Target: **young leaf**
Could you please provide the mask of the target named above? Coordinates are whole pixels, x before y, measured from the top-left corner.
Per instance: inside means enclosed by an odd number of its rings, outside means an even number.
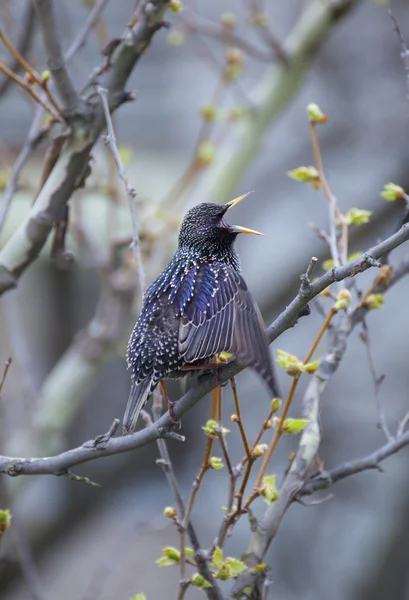
[[[316,361],[306,364],[305,363],[304,369],[306,373],[313,374],[317,370],[319,366],[321,361],[320,360],[316,360]]]
[[[217,470],[219,470],[223,468],[224,466],[222,459],[219,457],[213,456],[209,458],[209,463],[212,469]]]
[[[297,434],[302,431],[309,422],[309,420],[304,419],[300,419],[286,418],[283,424],[283,432],[287,434]]]
[[[216,546],[212,558],[212,566],[216,567],[220,567],[223,561],[223,551],[220,547]]]
[[[356,208],[351,208],[345,215],[345,219],[348,225],[359,225],[368,223],[372,214],[372,211],[365,210]]]
[[[229,557],[227,560],[229,563],[231,568],[231,572],[233,577],[236,577],[241,573],[247,569],[247,567],[245,563],[237,559]]]
[[[192,575],[190,579],[192,584],[200,589],[204,589],[213,587],[207,580],[198,573],[196,573]]]
[[[320,183],[319,173],[315,166],[302,166],[292,170],[287,171],[287,175],[291,178],[299,182],[304,183],[312,183],[315,188],[318,188]]]
[[[135,595],[129,600],[147,600],[146,595],[142,593],[139,593]]]
[[[388,201],[395,201],[396,199],[403,198],[405,193],[402,187],[399,186],[391,182],[388,182],[390,183],[384,185],[384,189],[383,190],[380,194],[382,197]]]
[[[158,559],[154,562],[160,567],[164,567],[173,566],[177,564],[178,564],[179,561],[176,561],[172,559],[165,556],[163,556]]]

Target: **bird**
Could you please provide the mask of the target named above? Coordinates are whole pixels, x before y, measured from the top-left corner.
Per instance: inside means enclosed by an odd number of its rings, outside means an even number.
[[[127,366],[131,371],[131,388],[123,420],[123,435],[134,433],[140,412],[153,393],[158,384],[165,379],[186,377],[194,369],[205,371],[214,358],[223,352],[231,354],[242,367],[250,367],[260,375],[275,398],[279,393],[268,345],[264,321],[241,273],[240,260],[235,248],[235,241],[239,234],[264,235],[258,231],[235,225],[229,225],[225,219],[226,213],[249,194],[244,194],[223,205],[206,202],[194,206],[184,216],[179,233],[177,250],[165,269],[148,288],[143,297],[142,308],[129,340],[126,355]]]

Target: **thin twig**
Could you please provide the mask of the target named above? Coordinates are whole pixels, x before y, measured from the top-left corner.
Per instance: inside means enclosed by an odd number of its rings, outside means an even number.
[[[330,233],[329,237],[331,256],[336,267],[347,262],[347,246],[348,232],[344,228],[342,236],[342,248],[338,250],[337,235],[337,221],[344,222],[343,216],[338,208],[336,198],[332,193],[325,175],[320,147],[316,127],[316,122],[310,120],[310,130],[315,164],[318,171],[321,185],[328,202],[329,210],[329,221]]]
[[[206,21],[202,18],[199,19],[195,14],[194,19],[190,18],[184,18],[183,22],[185,31],[188,34],[192,33],[201,35],[212,38],[213,40],[218,41],[225,45],[228,44],[240,49],[247,54],[252,57],[263,62],[272,63],[275,57],[271,52],[266,52],[230,30]]]
[[[180,204],[184,195],[200,173],[202,173],[204,168],[206,167],[206,163],[198,156],[201,144],[209,140],[215,124],[213,120],[209,120],[204,118],[192,153],[192,157],[188,166],[180,178],[166,196],[162,199],[161,204],[171,206],[173,210],[176,202]],[[210,104],[216,111],[222,104],[230,82],[225,76],[223,70],[217,81]]]
[[[34,8],[31,0],[27,0],[25,13],[23,17],[23,23],[21,27],[21,31],[15,47],[19,54],[19,55],[24,56],[29,52],[32,42],[36,24],[35,19]],[[12,80],[9,77],[5,77],[0,83],[0,96],[2,96],[7,90]],[[11,71],[17,71],[20,62],[14,57],[12,63],[8,65]]]
[[[260,36],[264,41],[273,51],[278,60],[286,66],[289,65],[288,57],[282,45],[275,37],[269,28],[267,21],[264,23],[260,23],[260,17],[268,19],[268,15],[264,11],[262,6],[260,0],[251,0],[250,4],[253,24],[255,28],[260,34]]]
[[[182,539],[183,527],[182,523],[185,517],[185,506],[174,471],[167,445],[165,439],[158,439],[157,443],[161,459],[156,462],[164,471],[169,486],[176,501],[178,513],[178,519],[176,525],[178,528],[180,537],[181,555],[185,554],[184,539]],[[190,520],[186,524],[186,529],[195,552],[196,566],[199,572],[212,586],[212,588],[206,588],[205,591],[209,600],[223,600],[221,592],[208,567],[207,561],[202,552],[197,535]],[[155,419],[158,419],[161,411],[162,399],[160,393],[154,393],[153,414]],[[183,598],[186,588],[184,580],[179,587],[179,598]],[[151,425],[152,421],[147,413],[144,410],[142,414],[147,425]],[[185,563],[189,563],[185,555]]]
[[[12,358],[10,356],[5,362],[1,379],[0,380],[0,396],[4,385],[7,375],[7,374],[12,362]]]
[[[236,381],[233,376],[231,380],[231,385],[234,399],[237,418],[235,421],[238,425],[242,439],[247,459],[251,458],[251,452],[242,420],[241,410],[237,392]]]
[[[268,449],[263,458],[263,461],[259,471],[254,491],[246,503],[245,507],[247,507],[256,496],[261,488],[264,475],[273,452],[283,431],[283,426],[299,380],[301,373],[293,378],[289,393],[280,416],[280,420],[276,428]],[[310,360],[336,312],[335,308],[331,308],[326,319],[322,325],[320,330],[308,354],[302,364],[307,364]]]
[[[359,336],[365,346],[370,370],[374,385],[375,397],[377,410],[378,426],[383,432],[388,441],[392,441],[394,438],[391,433],[388,426],[380,397],[380,389],[386,375],[377,376],[374,363],[370,341],[369,332],[365,320],[363,320],[363,330]]]
[[[81,28],[79,30],[74,40],[65,55],[65,60],[67,64],[71,59],[83,45],[85,43],[87,36],[92,28],[95,26],[106,6],[109,0],[98,0],[93,6]]]
[[[398,426],[397,431],[396,437],[397,439],[403,436],[405,429],[409,423],[409,410],[404,416],[400,422]]]
[[[136,191],[130,186],[118,149],[108,102],[108,91],[100,86],[96,86],[96,90],[101,99],[107,126],[108,133],[105,137],[105,141],[111,151],[117,167],[119,176],[124,185],[126,194],[129,204],[132,220],[132,230],[133,234],[132,241],[132,249],[135,257],[138,274],[141,296],[145,289],[145,275],[141,255],[139,235],[139,228],[138,219],[135,202]]]
[[[407,84],[409,89],[409,50],[407,46],[404,38],[401,31],[398,23],[391,10],[389,10],[389,15],[391,19],[394,24],[394,29],[396,32],[399,40],[401,51],[401,56],[403,60],[404,66],[406,72]]]
[[[349,476],[354,475],[366,470],[380,470],[380,463],[387,458],[401,450],[404,447],[409,445],[409,430],[407,432],[368,455],[343,464],[338,467],[322,473],[317,477],[306,481],[299,492],[299,496],[309,495],[319,490],[325,489]]]
[[[49,88],[47,80],[40,77],[36,70],[31,67],[31,66],[14,46],[1,29],[0,30],[0,39],[5,45],[16,61],[31,78],[31,82],[28,85],[36,83],[43,89],[51,105],[59,116],[61,119],[62,115],[61,109]]]
[[[26,91],[34,100],[56,120],[60,120],[60,114],[56,113],[49,105],[48,106],[31,85],[28,84],[26,80],[13,72],[7,66],[0,62],[0,72],[2,72]]]

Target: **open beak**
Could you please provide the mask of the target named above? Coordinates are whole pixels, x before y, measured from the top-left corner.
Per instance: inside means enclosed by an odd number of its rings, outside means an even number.
[[[253,192],[249,192],[247,193],[242,195],[234,199],[227,203],[226,204],[227,210],[233,207],[237,204],[242,200],[248,196],[248,195]]]
[[[229,228],[231,232],[236,233],[241,233],[252,234],[256,235],[263,236],[264,234],[255,230],[239,226],[234,225],[230,225]]]
[[[262,236],[264,234],[255,230],[239,226],[234,225],[230,225],[229,228],[233,233],[244,233],[258,235]],[[227,210],[228,210],[233,207],[237,204],[242,200],[248,196],[251,192],[242,195],[234,199],[226,204]]]

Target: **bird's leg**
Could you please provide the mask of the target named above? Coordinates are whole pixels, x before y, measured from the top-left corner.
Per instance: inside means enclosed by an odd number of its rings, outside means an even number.
[[[161,379],[160,384],[160,385],[162,396],[167,406],[170,421],[175,424],[177,421],[174,416],[173,408],[176,402],[170,400],[164,383]]]

